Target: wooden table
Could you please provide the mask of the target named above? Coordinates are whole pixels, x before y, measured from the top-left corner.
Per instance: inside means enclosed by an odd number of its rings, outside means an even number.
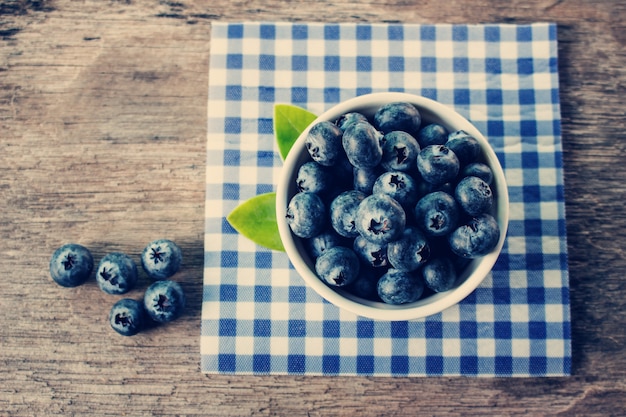
[[[151,0],[0,0],[0,209],[0,415],[118,415],[313,416],[340,415],[565,415],[598,416],[623,415],[626,401],[626,215],[623,206],[626,195],[625,72],[626,2],[620,0],[431,1],[360,1],[356,2],[252,0],[162,1]],[[573,377],[540,379],[268,377],[202,375],[199,364],[199,347],[202,283],[207,80],[212,21],[254,20],[435,23],[556,21],[558,28],[573,336]],[[186,258],[180,278],[190,298],[186,316],[164,328],[131,338],[116,337],[105,320],[112,300],[92,283],[70,290],[53,285],[48,273],[49,256],[58,245],[73,240],[90,246],[96,259],[113,250],[136,254],[152,239],[167,236],[181,244]]]

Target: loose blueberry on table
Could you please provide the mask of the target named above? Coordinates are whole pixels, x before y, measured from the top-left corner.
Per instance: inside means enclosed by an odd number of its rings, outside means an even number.
[[[137,282],[138,278],[137,266],[130,256],[126,254],[118,252],[114,252],[106,255],[100,260],[96,274],[96,280],[101,290],[109,294],[124,294],[133,289]]]
[[[185,307],[186,299],[183,289],[177,282],[170,280],[161,280],[155,282],[148,287],[144,294],[143,303],[145,310],[152,320],[156,322],[163,323],[172,321],[181,316]]]
[[[50,274],[53,280],[58,284],[64,287],[75,287],[82,284],[89,278],[94,267],[94,260],[90,251],[85,247],[81,245],[73,243],[68,243],[58,248],[53,254],[50,260],[49,265]]]
[[[124,336],[132,336],[143,330],[151,319],[155,322],[168,322],[180,316],[185,306],[185,296],[180,284],[166,279],[174,274],[180,269],[182,260],[182,251],[176,243],[167,239],[158,239],[149,243],[142,252],[141,257],[142,265],[147,274],[156,282],[145,291],[143,299],[139,301],[129,298],[123,298],[114,303],[108,314],[108,321],[113,330]],[[79,244],[69,243],[56,249],[50,260],[49,268],[52,280],[65,287],[74,287],[81,284],[90,277],[94,267],[93,257],[89,249]],[[123,294],[134,288],[138,280],[137,267],[131,257],[123,253],[115,252],[106,255],[101,259],[96,272],[96,281],[102,290],[110,294]]]
[[[112,328],[118,333],[124,336],[132,336],[140,332],[145,327],[146,314],[142,303],[136,300],[128,298],[123,298],[116,302],[112,307],[109,316],[109,322]]]
[[[319,278],[331,287],[339,287],[361,298],[393,304],[411,303],[428,294],[451,290],[457,283],[458,277],[470,260],[490,253],[496,246],[500,237],[499,225],[493,215],[496,197],[492,190],[493,172],[482,156],[479,141],[463,130],[449,132],[443,125],[432,123],[423,125],[420,111],[410,103],[390,103],[379,108],[371,119],[358,112],[346,113],[334,122],[321,122],[311,127],[305,142],[310,158],[301,167],[296,179],[297,191],[288,205],[286,218],[293,234],[302,239]],[[333,191],[330,196],[325,183],[329,177],[333,181]],[[350,181],[335,181],[351,175]]]
[[[149,243],[144,249],[141,254],[141,261],[142,267],[148,276],[153,280],[160,280],[169,278],[179,271],[182,261],[182,252],[179,246],[173,241],[166,239],[158,239]]]

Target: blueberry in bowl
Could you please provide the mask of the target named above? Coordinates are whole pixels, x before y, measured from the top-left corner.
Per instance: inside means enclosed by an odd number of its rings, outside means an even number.
[[[286,157],[276,193],[276,214],[280,236],[289,259],[305,282],[323,298],[339,307],[367,318],[391,321],[416,319],[438,313],[466,298],[489,274],[502,249],[508,225],[508,191],[502,167],[488,141],[470,122],[447,106],[424,97],[403,93],[390,92],[363,95],[338,104],[319,116],[299,137]],[[307,163],[320,163],[325,175],[344,188],[334,190],[335,196],[329,200],[326,194],[300,189],[297,172],[305,165],[308,172],[316,172]],[[345,181],[346,165],[352,165],[353,177]]]

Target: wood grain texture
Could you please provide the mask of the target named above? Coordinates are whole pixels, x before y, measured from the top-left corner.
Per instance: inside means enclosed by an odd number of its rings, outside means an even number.
[[[1,0],[0,5],[0,210],[0,415],[14,416],[178,416],[384,416],[447,415],[451,416],[524,415],[623,416],[626,393],[626,215],[623,206],[626,195],[625,132],[625,2],[581,0],[374,1],[184,0]],[[203,254],[206,112],[211,22],[218,20],[450,23],[555,21],[558,27],[574,356],[573,377],[536,379],[265,377],[202,375],[199,350]],[[53,285],[47,273],[50,253],[59,245],[71,240],[90,246],[96,258],[116,249],[136,257],[149,240],[165,236],[178,241],[184,252],[184,269],[178,276],[190,299],[187,314],[175,323],[131,338],[115,337],[105,320],[112,300],[92,283],[70,290]]]

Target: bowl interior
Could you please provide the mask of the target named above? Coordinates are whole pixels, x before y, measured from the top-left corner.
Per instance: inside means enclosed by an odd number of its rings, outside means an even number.
[[[392,321],[416,319],[437,313],[459,302],[473,291],[489,273],[498,257],[504,242],[508,225],[508,192],[504,175],[499,160],[486,139],[471,123],[450,108],[432,100],[423,97],[405,93],[373,93],[348,100],[333,107],[318,117],[297,139],[285,161],[277,188],[276,211],[279,231],[285,250],[298,273],[320,296],[339,307],[368,318]],[[399,101],[408,102],[416,106],[420,112],[423,126],[429,123],[439,123],[450,131],[463,130],[475,137],[481,145],[483,158],[492,169],[494,176],[492,187],[496,196],[496,205],[493,213],[500,227],[500,238],[494,250],[486,256],[472,260],[458,279],[455,287],[451,290],[426,297],[415,302],[401,305],[394,305],[362,299],[338,288],[330,288],[315,275],[314,262],[307,253],[301,239],[293,235],[285,219],[286,209],[291,198],[297,192],[295,179],[299,166],[310,159],[304,145],[309,128],[318,122],[328,120],[333,121],[345,113],[352,111],[360,112],[371,118],[378,109],[386,103]]]

